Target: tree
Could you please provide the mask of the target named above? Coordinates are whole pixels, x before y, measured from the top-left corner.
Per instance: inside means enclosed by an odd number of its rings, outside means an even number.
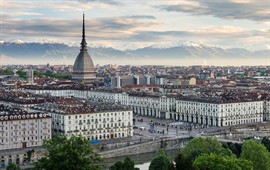
[[[215,153],[222,153],[226,155],[230,155],[233,153],[227,149],[225,149],[223,148],[221,143],[214,138],[210,137],[204,138],[198,137],[200,138],[194,138],[191,140],[189,142],[183,150],[183,152],[182,153],[185,158],[189,158],[193,160],[198,156],[203,153],[208,153],[206,154]]]
[[[13,163],[12,163],[8,165],[6,169],[7,170],[21,170],[21,169],[17,164]]]
[[[176,157],[174,161],[175,161],[176,167],[175,169],[178,170],[192,170],[194,169],[192,165],[192,161],[191,158],[188,158],[184,157],[182,153],[180,151]]]
[[[246,160],[238,159],[237,160],[236,156],[226,156],[219,154],[212,153],[208,154],[204,154],[206,153],[202,154],[195,159],[193,163],[194,168],[200,170],[253,170],[253,167],[251,162]]]
[[[71,79],[73,77],[69,74],[58,74],[60,73],[56,74],[57,73],[53,74],[52,73],[51,77],[56,78],[69,79]]]
[[[15,73],[21,78],[26,79],[27,77],[27,73],[25,71],[21,70],[20,70]]]
[[[126,157],[124,161],[125,162],[118,161],[113,165],[110,167],[110,170],[139,170],[139,168],[135,168],[134,166],[135,166],[134,162],[128,157]]]
[[[242,144],[229,142],[227,143],[222,143],[222,147],[226,149],[230,149],[232,152],[234,154],[238,157],[240,157],[241,150],[242,148]]]
[[[151,161],[149,168],[149,170],[171,170],[175,169],[172,160],[168,157],[163,149],[160,149],[156,154],[155,158]]]
[[[34,76],[37,77],[43,77],[44,76],[42,72],[36,71],[34,71]]]
[[[97,170],[101,169],[101,164],[102,160],[100,156],[95,152],[93,147],[90,145],[88,140],[81,136],[76,136],[72,135],[68,140],[65,136],[60,136],[56,134],[52,139],[45,140],[43,145],[46,150],[47,148],[47,153],[40,159],[36,162],[34,164],[35,169],[40,170],[67,170]]]
[[[270,154],[267,150],[265,146],[253,140],[249,140],[245,142],[244,143],[242,147],[242,152],[240,157],[243,159],[244,159],[248,160],[252,162],[254,167],[254,170],[269,170],[270,168]]]
[[[26,153],[27,157],[26,160],[29,162],[31,162],[32,154],[35,152],[34,149],[30,149],[32,150],[28,150]]]
[[[264,137],[261,142],[267,149],[270,153],[270,142],[269,138],[265,137]]]
[[[0,74],[2,74],[13,75],[14,74],[12,70],[6,69],[0,69]]]

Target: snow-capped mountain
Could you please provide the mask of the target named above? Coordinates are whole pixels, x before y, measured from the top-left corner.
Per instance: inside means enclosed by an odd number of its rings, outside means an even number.
[[[112,48],[100,47],[88,48],[91,56],[95,59],[96,58],[102,59],[119,58],[119,59],[124,58],[136,59],[151,58],[173,59],[180,58],[199,58],[203,59],[214,58],[252,58],[256,57],[263,58],[268,57],[268,50],[256,51],[250,51],[245,49],[239,48],[224,49],[219,47],[210,46],[199,44],[189,44],[187,45],[181,45],[173,47],[161,48],[156,47],[152,46],[142,48],[134,50],[119,50]],[[79,52],[79,47],[64,45],[66,44],[54,43],[31,43],[20,41],[13,42],[1,41],[0,46],[1,54],[7,56],[17,59],[42,59],[57,58],[61,59],[65,56],[66,58],[74,60]]]

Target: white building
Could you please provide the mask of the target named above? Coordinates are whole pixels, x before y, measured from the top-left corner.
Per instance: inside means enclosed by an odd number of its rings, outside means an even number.
[[[56,101],[38,106],[33,107],[33,109],[38,110],[45,110],[51,115],[52,119],[52,129],[60,134],[69,137],[72,135],[81,135],[85,137],[89,140],[93,139],[97,139],[101,140],[103,139],[120,138],[133,136],[133,117],[132,110],[126,107],[121,106],[111,103],[110,105],[102,103],[81,103],[80,100],[71,99],[66,98],[60,103]]]
[[[90,99],[95,101],[112,102],[128,106],[133,109],[134,113],[141,115],[148,116],[191,122],[208,125],[217,126],[225,126],[250,123],[255,122],[261,122],[265,120],[270,120],[269,116],[270,112],[270,104],[269,100],[263,99],[258,100],[259,95],[249,93],[248,91],[238,92],[240,91],[230,91],[227,95],[227,91],[214,91],[204,95],[205,92],[198,93],[194,91],[183,91],[181,96],[196,96],[200,95],[199,100],[193,100],[188,97],[180,99],[176,99],[176,96],[174,96],[136,92],[122,92],[119,90],[114,92],[113,90],[107,91],[106,90],[100,91],[93,91],[67,90],[66,96],[69,91],[75,96]],[[63,94],[63,92],[55,92],[53,90],[52,95],[58,93],[57,95]],[[220,99],[223,101],[216,101],[216,99]],[[37,90],[36,93],[40,93],[42,92]],[[210,103],[208,99],[210,99]]]
[[[33,84],[34,82],[34,72],[32,68],[29,68],[27,71],[27,81],[29,84]]]
[[[263,120],[265,121],[269,121],[270,119],[270,100],[265,100],[264,105],[264,109]]]
[[[176,120],[191,122],[196,123],[213,126],[227,126],[234,125],[251,123],[258,122],[263,122],[263,106],[264,102],[263,100],[259,101],[235,101],[221,102],[217,100],[216,101],[212,100],[210,101],[206,99],[204,100],[188,100],[180,99],[176,101],[176,112],[175,114]]]
[[[29,113],[23,110],[17,109],[13,109],[7,106],[0,105],[0,150],[1,150],[32,147],[41,146],[44,139],[51,139],[51,118],[48,114],[44,113]]]

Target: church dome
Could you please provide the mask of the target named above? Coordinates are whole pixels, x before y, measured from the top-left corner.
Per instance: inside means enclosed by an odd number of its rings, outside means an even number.
[[[73,68],[73,72],[92,72],[94,71],[94,67],[93,62],[90,56],[87,51],[81,51],[77,57],[74,64]]]
[[[81,47],[80,52],[75,61],[73,68],[72,79],[75,80],[94,80],[96,79],[96,75],[94,65],[92,60],[87,50],[87,44],[85,38],[85,26],[84,13],[83,16],[83,25],[82,36]]]

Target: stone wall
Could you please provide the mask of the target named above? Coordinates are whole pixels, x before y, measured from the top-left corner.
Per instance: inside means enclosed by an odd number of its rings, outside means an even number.
[[[166,150],[177,149],[182,148],[188,143],[191,138],[175,138],[171,139],[164,139],[156,140],[144,143],[134,145],[122,148],[111,150],[99,152],[103,158],[119,157],[121,156],[134,155],[144,153],[149,153],[158,151],[160,148],[164,148]]]
[[[35,161],[43,155],[46,151],[43,149],[39,147],[35,147],[31,148],[19,149],[8,150],[4,150],[0,151],[0,170],[4,169],[9,165],[7,164],[13,163],[23,165],[31,165],[32,162]],[[27,152],[31,152],[31,154],[27,154]]]

